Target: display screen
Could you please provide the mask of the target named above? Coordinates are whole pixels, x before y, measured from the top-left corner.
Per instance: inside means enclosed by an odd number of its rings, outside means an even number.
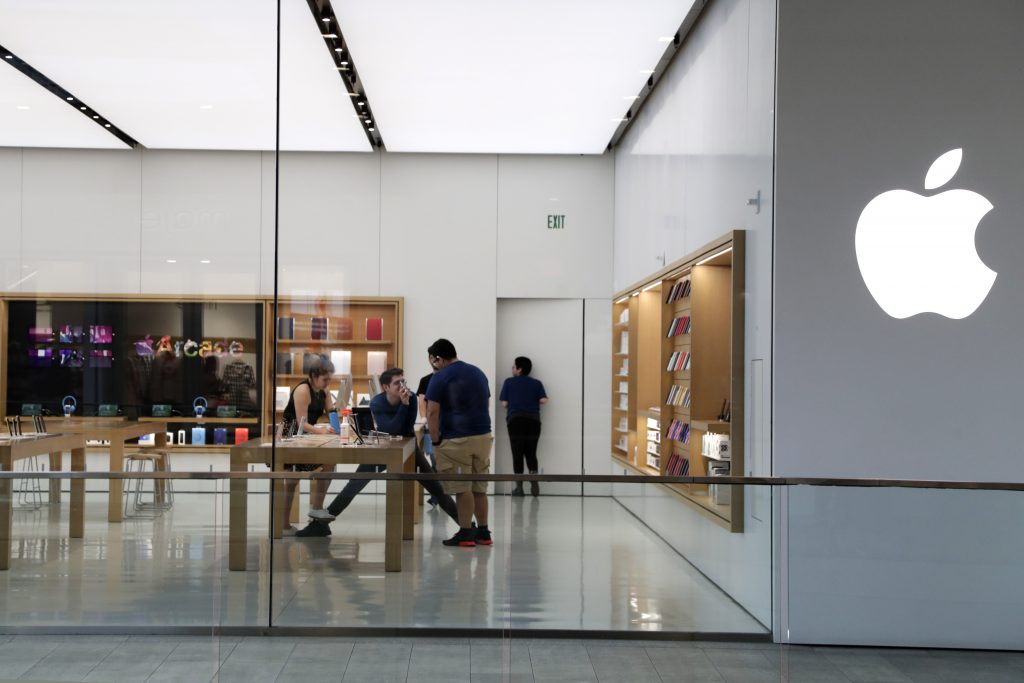
[[[44,411],[59,416],[63,397],[72,395],[78,403],[77,415],[98,415],[100,405],[117,405],[117,412],[129,417],[151,416],[153,404],[168,404],[176,415],[192,416],[192,405],[198,395],[207,399],[211,414],[219,405],[234,406],[239,417],[259,416],[260,388],[256,380],[262,352],[262,308],[258,304],[212,303],[65,301],[12,301],[8,307],[8,414],[19,414],[22,404],[41,404]]]

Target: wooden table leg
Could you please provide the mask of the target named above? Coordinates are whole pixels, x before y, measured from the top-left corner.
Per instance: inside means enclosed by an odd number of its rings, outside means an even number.
[[[403,513],[405,493],[404,483],[400,481],[387,480],[386,485],[385,547],[385,571],[392,572],[401,571],[402,557],[402,540],[404,529],[404,517]],[[404,464],[400,453],[395,457],[391,458],[387,464],[387,470],[391,472],[404,472]]]
[[[231,479],[229,485],[229,570],[236,571],[242,571],[246,570],[247,546],[247,512],[248,492],[247,479]],[[246,464],[233,458],[230,466],[231,472],[246,472]]]
[[[71,492],[70,497],[71,504],[69,514],[69,538],[82,538],[84,534],[84,501],[86,480],[82,479],[72,479],[70,485]],[[71,450],[71,471],[85,472],[86,467],[86,451],[84,447]]]
[[[13,480],[9,479],[0,480],[0,570],[8,570],[10,565],[12,540],[12,508]],[[12,472],[12,460],[9,456],[2,459],[0,466],[4,472]]]
[[[422,495],[419,495],[420,489],[418,482],[412,481],[402,482],[403,488],[403,532],[402,536],[403,540],[412,540],[414,537],[414,527],[417,508],[415,500],[418,495],[422,501]],[[404,472],[409,473],[415,473],[416,469],[416,464],[415,453],[404,462]]]
[[[123,480],[110,479],[109,483],[108,506],[108,522],[115,523],[123,522]],[[124,461],[124,442],[115,438],[111,440],[109,454],[109,464],[108,468],[110,472],[122,472]]]
[[[56,504],[60,502],[61,496],[61,480],[57,479],[51,479],[49,483],[49,504]],[[63,452],[49,453],[49,472],[56,472],[62,470],[62,462]]]

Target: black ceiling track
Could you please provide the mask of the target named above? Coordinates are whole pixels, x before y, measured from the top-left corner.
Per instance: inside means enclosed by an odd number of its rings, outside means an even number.
[[[68,105],[132,148],[141,147],[140,143],[130,136],[92,108],[68,91],[33,67],[17,55],[0,45],[0,54],[5,62],[25,75],[63,101]]]
[[[626,133],[635,118],[681,48],[683,43],[693,28],[699,16],[705,7],[711,0],[696,0],[660,59],[641,90],[622,118],[606,148],[608,152],[615,147]]]
[[[349,47],[342,34],[339,23],[329,0],[306,0],[332,58],[334,64],[350,98],[355,112],[372,148],[384,150],[385,145],[357,69]]]

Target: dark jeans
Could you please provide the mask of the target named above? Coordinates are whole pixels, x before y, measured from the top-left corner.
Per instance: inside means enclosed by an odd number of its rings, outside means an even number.
[[[370,482],[369,480],[350,480],[330,504],[327,509],[331,515],[338,516],[348,507],[353,500]],[[458,522],[457,506],[454,499],[446,494],[440,481],[421,481],[421,483],[443,510],[454,520]],[[435,472],[421,450],[417,446],[416,453],[416,471],[423,473],[431,473]],[[385,465],[362,464],[357,467],[357,472],[381,472],[385,470]]]
[[[524,459],[530,472],[538,472],[537,447],[541,430],[541,422],[535,419],[522,417],[514,417],[507,421],[507,426],[513,458],[513,469],[515,474],[524,474]]]

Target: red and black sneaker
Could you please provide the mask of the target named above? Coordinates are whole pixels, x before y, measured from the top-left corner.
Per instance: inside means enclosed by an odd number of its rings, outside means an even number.
[[[443,545],[447,546],[468,547],[475,547],[477,543],[476,540],[476,532],[472,529],[463,529],[461,528],[452,538],[442,541]]]
[[[475,541],[477,545],[491,546],[493,543],[492,537],[488,527],[484,526],[476,528],[476,536]]]

